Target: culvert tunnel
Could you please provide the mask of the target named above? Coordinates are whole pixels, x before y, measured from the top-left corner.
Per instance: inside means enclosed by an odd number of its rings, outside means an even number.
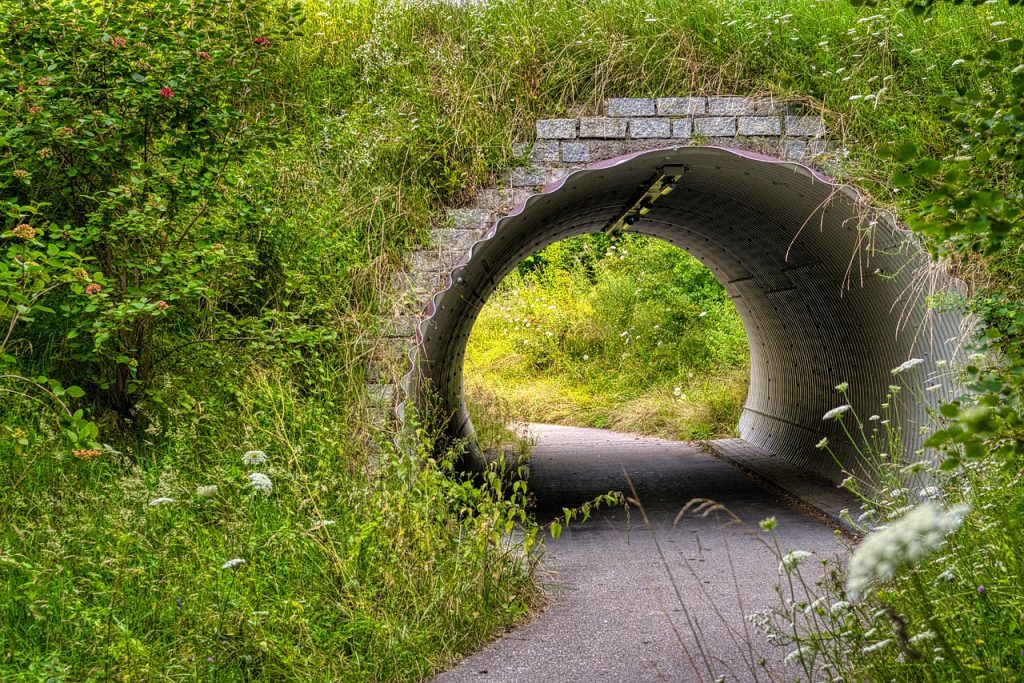
[[[451,271],[443,290],[434,295],[417,330],[417,346],[407,388],[451,439],[472,439],[472,427],[463,396],[463,360],[468,338],[478,312],[501,280],[525,258],[557,240],[588,232],[628,230],[664,239],[694,255],[713,272],[739,310],[750,346],[750,385],[737,430],[744,442],[809,471],[837,481],[844,470],[861,471],[859,456],[837,419],[823,420],[825,413],[847,402],[871,430],[887,416],[898,414],[902,425],[903,457],[909,457],[921,444],[927,404],[951,389],[962,321],[959,313],[929,308],[927,294],[957,288],[958,283],[932,264],[910,233],[896,226],[888,215],[869,206],[853,188],[835,182],[806,166],[744,151],[705,147],[680,147],[636,153],[600,162],[559,179],[496,222]],[[913,357],[924,361],[896,379],[891,371]],[[887,410],[881,407],[891,384],[905,385]],[[827,436],[836,457],[815,445]],[[851,414],[839,417],[858,435]],[[849,384],[845,397],[834,388],[841,383]]]

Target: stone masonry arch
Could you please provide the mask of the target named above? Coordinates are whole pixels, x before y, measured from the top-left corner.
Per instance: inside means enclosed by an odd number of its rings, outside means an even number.
[[[842,469],[859,470],[857,451],[849,446],[837,421],[822,421],[824,413],[846,401],[834,389],[841,381],[849,384],[849,402],[863,418],[878,412],[892,378],[891,369],[914,357],[925,361],[912,372],[930,384],[949,384],[962,322],[959,315],[929,310],[924,281],[932,290],[958,286],[933,266],[910,233],[899,228],[888,215],[869,206],[853,188],[834,182],[807,164],[822,165],[828,152],[822,119],[796,111],[792,105],[761,98],[685,97],[679,98],[608,100],[606,116],[539,121],[528,167],[514,170],[502,187],[482,193],[474,206],[450,212],[450,224],[435,229],[435,248],[410,255],[411,268],[397,283],[407,294],[391,328],[389,346],[413,365],[404,382],[409,401],[431,395],[448,437],[471,438],[472,428],[462,395],[462,361],[475,316],[502,278],[526,257],[554,241],[585,232],[629,230],[662,238],[688,251],[709,267],[733,299],[744,323],[751,349],[750,389],[738,427],[740,439],[711,444],[721,451],[742,450],[776,458],[836,481]],[[925,409],[906,391],[898,399],[910,449],[919,444]],[[835,446],[840,464],[815,446],[824,436]]]

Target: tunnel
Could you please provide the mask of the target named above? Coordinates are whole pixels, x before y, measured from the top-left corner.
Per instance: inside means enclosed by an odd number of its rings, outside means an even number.
[[[750,383],[737,430],[740,439],[768,454],[837,482],[846,472],[863,473],[865,462],[846,431],[860,441],[859,418],[866,433],[901,428],[903,459],[920,458],[929,405],[952,392],[964,321],[958,312],[928,305],[936,293],[958,291],[961,285],[933,263],[910,232],[898,226],[888,213],[874,208],[854,188],[834,181],[808,166],[736,149],[689,146],[640,152],[602,161],[567,175],[542,189],[496,222],[451,271],[442,290],[433,296],[420,323],[405,391],[449,438],[472,440],[472,426],[463,396],[463,358],[475,318],[500,281],[528,256],[561,239],[588,232],[634,232],[663,239],[689,252],[709,268],[725,289],[741,316],[750,347]],[[902,387],[888,407],[882,408],[891,384]],[[825,420],[828,412],[847,403],[853,410]],[[877,416],[900,416],[880,429]],[[913,358],[912,367],[895,375],[892,371]],[[827,437],[832,452],[815,446]],[[849,385],[845,395],[835,387]]]

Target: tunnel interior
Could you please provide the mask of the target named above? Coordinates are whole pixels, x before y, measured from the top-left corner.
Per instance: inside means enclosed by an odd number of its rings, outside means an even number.
[[[642,152],[597,163],[549,185],[497,222],[450,273],[443,290],[435,294],[417,331],[417,345],[406,389],[451,439],[472,439],[472,427],[463,396],[462,360],[475,318],[500,281],[525,258],[557,240],[588,232],[628,230],[661,238],[689,252],[708,267],[725,288],[742,318],[750,346],[750,386],[738,427],[741,438],[759,449],[835,481],[846,471],[861,472],[863,463],[838,420],[853,420],[851,412],[829,421],[822,418],[829,410],[848,403],[862,420],[879,413],[890,384],[941,386],[943,391],[901,391],[888,411],[901,417],[904,458],[911,457],[920,445],[928,399],[951,391],[962,325],[959,313],[929,309],[927,294],[959,285],[932,264],[910,233],[864,202],[855,189],[836,183],[808,167],[743,151],[704,147],[683,147]],[[924,361],[897,379],[891,371],[913,357]],[[835,457],[815,445],[827,436]],[[835,388],[842,382],[850,387],[844,397]]]

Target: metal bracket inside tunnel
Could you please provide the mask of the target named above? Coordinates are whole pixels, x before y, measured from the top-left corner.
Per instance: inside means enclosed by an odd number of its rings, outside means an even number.
[[[626,208],[614,217],[602,230],[612,236],[619,236],[627,230],[653,208],[653,204],[663,196],[669,194],[676,188],[685,168],[678,166],[667,166],[659,169],[650,181],[627,203]]]

